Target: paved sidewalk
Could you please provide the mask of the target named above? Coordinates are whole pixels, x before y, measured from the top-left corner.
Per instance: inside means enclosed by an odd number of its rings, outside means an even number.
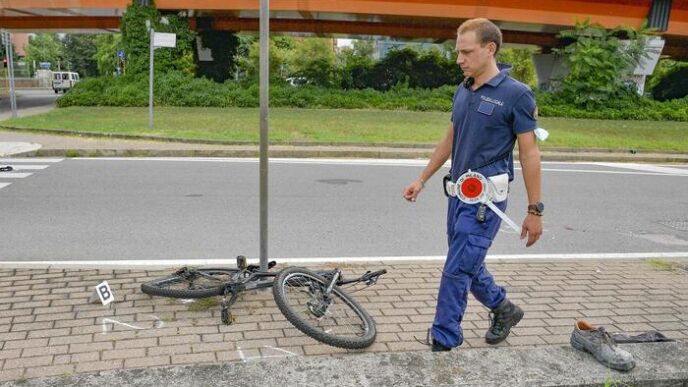
[[[353,294],[376,320],[378,332],[376,343],[364,351],[350,351],[333,348],[309,338],[289,324],[276,307],[270,291],[248,292],[232,307],[237,322],[230,326],[221,325],[219,305],[200,310],[184,301],[148,296],[140,291],[140,283],[167,274],[172,270],[64,268],[35,269],[0,266],[0,381],[21,381],[27,379],[102,371],[185,365],[211,365],[254,362],[267,359],[362,352],[387,356],[391,353],[427,352],[428,348],[418,343],[415,338],[423,338],[432,318],[442,262],[382,264],[373,262],[366,265],[341,265],[347,275],[385,267],[390,271],[376,285]],[[672,270],[663,271],[643,260],[550,260],[522,262],[490,262],[488,266],[499,282],[508,286],[510,297],[526,311],[525,318],[500,347],[532,347],[567,346],[574,319],[582,317],[613,332],[637,333],[655,329],[683,343],[688,342],[688,274],[686,260]],[[462,348],[486,348],[483,336],[488,325],[487,310],[471,299],[463,324],[466,340]],[[117,300],[108,307],[87,303],[93,287],[107,279]],[[601,367],[586,355],[587,367]]]

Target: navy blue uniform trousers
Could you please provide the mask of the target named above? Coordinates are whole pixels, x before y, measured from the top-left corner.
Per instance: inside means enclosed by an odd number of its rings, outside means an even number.
[[[467,306],[467,299],[469,291],[480,302],[488,308],[493,309],[501,304],[506,299],[506,290],[496,284],[493,277],[486,268],[484,263],[487,251],[498,231],[502,219],[487,207],[485,222],[479,222],[475,216],[480,204],[471,205],[461,202],[457,197],[449,197],[447,223],[447,229],[449,249],[440,284],[435,317],[432,328],[432,337],[445,347],[455,347],[463,344],[463,333],[460,325]],[[506,211],[507,200],[496,204],[499,209]]]

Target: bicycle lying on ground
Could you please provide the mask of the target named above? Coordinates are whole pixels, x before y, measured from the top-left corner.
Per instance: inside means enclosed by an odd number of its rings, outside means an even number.
[[[221,321],[229,326],[234,320],[230,308],[243,291],[272,287],[275,302],[288,321],[305,334],[328,345],[350,349],[358,349],[368,347],[375,341],[376,333],[375,322],[367,312],[339,286],[363,283],[368,286],[375,284],[381,275],[386,274],[386,270],[366,273],[354,279],[344,279],[340,269],[314,272],[304,268],[292,267],[277,272],[270,271],[277,263],[272,260],[268,265],[268,271],[262,271],[257,265],[248,265],[245,256],[238,256],[237,261],[237,268],[194,268],[184,267],[169,276],[156,279],[142,284],[140,289],[146,294],[165,297],[190,299],[222,296]]]

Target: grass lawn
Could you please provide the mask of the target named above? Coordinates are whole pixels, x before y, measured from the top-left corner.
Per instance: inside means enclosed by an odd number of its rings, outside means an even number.
[[[57,129],[134,135],[148,135],[178,138],[257,142],[259,138],[259,108],[184,108],[160,107],[155,109],[155,129],[148,129],[148,108],[84,107],[71,107],[54,110],[44,114],[2,121],[0,125],[16,127],[43,129]],[[274,142],[305,141],[321,142],[436,143],[447,128],[449,113],[376,110],[270,108],[270,140]],[[542,117],[538,124],[550,132],[550,137],[542,147],[601,147],[605,148],[671,151],[688,151],[688,123],[668,121],[629,121],[551,118]]]

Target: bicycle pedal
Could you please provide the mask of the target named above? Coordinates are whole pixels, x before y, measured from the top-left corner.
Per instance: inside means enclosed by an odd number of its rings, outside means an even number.
[[[221,313],[221,318],[222,322],[226,325],[230,325],[234,323],[236,321],[236,317],[227,309],[223,309]]]
[[[245,256],[241,255],[240,255],[236,257],[237,263],[237,268],[238,268],[242,270],[246,268],[247,266],[247,259]]]

